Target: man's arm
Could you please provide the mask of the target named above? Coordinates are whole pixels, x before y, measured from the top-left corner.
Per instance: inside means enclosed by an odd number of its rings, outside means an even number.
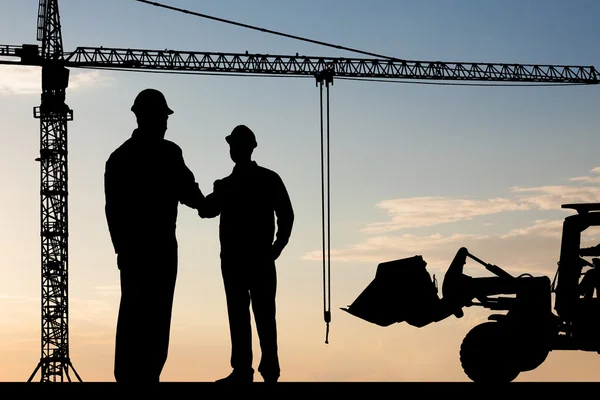
[[[273,245],[274,259],[277,259],[288,243],[292,231],[294,220],[294,213],[291,201],[287,190],[281,178],[276,174],[275,199],[275,212],[277,219],[277,232],[275,241]]]
[[[194,209],[200,209],[205,198],[201,191],[193,173],[187,166],[184,160],[182,151],[180,147],[174,144],[176,151],[177,179],[178,179],[178,196],[180,203]]]
[[[106,219],[113,246],[116,254],[118,254],[123,247],[124,236],[123,233],[123,214],[120,209],[119,205],[117,201],[117,197],[120,191],[120,186],[117,175],[112,166],[111,160],[109,159],[106,164],[104,178],[105,204],[105,211]]]
[[[176,150],[176,162],[178,167],[179,191],[179,199],[180,203],[197,210],[200,217],[205,218],[214,218],[220,214],[220,200],[221,196],[218,187],[220,181],[215,181],[213,192],[207,196],[204,196],[199,187],[192,172],[185,163],[183,156],[183,152],[179,146],[171,142]]]

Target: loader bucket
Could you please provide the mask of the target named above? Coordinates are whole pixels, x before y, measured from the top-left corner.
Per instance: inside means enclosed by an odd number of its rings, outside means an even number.
[[[375,277],[350,306],[341,309],[356,317],[377,325],[385,327],[392,324],[406,321],[411,326],[422,327],[432,322],[436,322],[451,315],[444,303],[438,296],[436,285],[426,269],[426,263],[420,255],[382,263],[378,265]]]

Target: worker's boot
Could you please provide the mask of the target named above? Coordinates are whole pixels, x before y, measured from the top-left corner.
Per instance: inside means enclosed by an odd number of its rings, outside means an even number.
[[[276,383],[278,380],[278,376],[263,375],[263,379],[265,383]]]
[[[234,369],[227,377],[219,379],[215,382],[220,383],[249,383],[253,382],[254,369],[251,369],[242,371]]]

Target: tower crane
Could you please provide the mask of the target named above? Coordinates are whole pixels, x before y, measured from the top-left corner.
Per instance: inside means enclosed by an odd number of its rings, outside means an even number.
[[[41,358],[29,381],[40,371],[41,382],[56,382],[71,381],[70,370],[81,381],[71,362],[69,353],[68,262],[68,146],[67,123],[73,119],[73,112],[65,102],[69,79],[69,68],[96,68],[155,72],[176,71],[195,73],[245,74],[250,75],[313,76],[322,91],[324,86],[328,89],[334,78],[355,78],[392,80],[455,81],[548,84],[600,84],[600,73],[592,66],[549,65],[424,61],[412,61],[382,56],[366,58],[324,57],[238,53],[214,53],[206,52],[98,47],[78,47],[69,53],[63,50],[58,0],[39,0],[36,38],[42,44],[0,45],[0,64],[8,64],[41,67],[42,77],[41,104],[34,108],[34,117],[40,120],[40,153],[36,161],[40,162],[41,231]],[[328,325],[331,318],[328,304],[324,304],[324,317]],[[327,296],[325,272],[327,268],[324,260],[324,296]],[[156,5],[161,4],[141,1]]]

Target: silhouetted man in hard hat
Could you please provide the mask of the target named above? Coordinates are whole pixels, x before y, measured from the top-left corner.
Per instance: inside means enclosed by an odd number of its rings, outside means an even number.
[[[185,164],[180,147],[174,143],[164,139],[168,118],[173,112],[168,106],[162,93],[153,89],[145,89],[138,94],[131,109],[136,116],[138,125],[129,139],[113,152],[106,163],[105,182],[106,217],[120,272],[121,295],[116,335],[114,375],[117,382],[158,382],[168,353],[172,307],[177,273],[178,247],[176,236],[176,222],[179,202],[197,210],[203,197],[192,173]]]
[[[275,262],[289,241],[294,219],[293,208],[284,183],[278,174],[257,164],[251,157],[254,149],[257,145],[254,133],[245,125],[236,126],[226,139],[230,147],[230,156],[235,165],[231,174],[223,179],[215,181],[213,191],[199,210],[199,215],[204,218],[212,218],[220,215],[219,231],[221,250],[221,267],[226,297],[231,340],[231,358],[232,374],[216,382],[252,382],[254,373],[253,363],[250,305],[253,311],[262,354],[258,370],[265,382],[277,382],[280,376],[278,353],[276,321],[276,269]]]

